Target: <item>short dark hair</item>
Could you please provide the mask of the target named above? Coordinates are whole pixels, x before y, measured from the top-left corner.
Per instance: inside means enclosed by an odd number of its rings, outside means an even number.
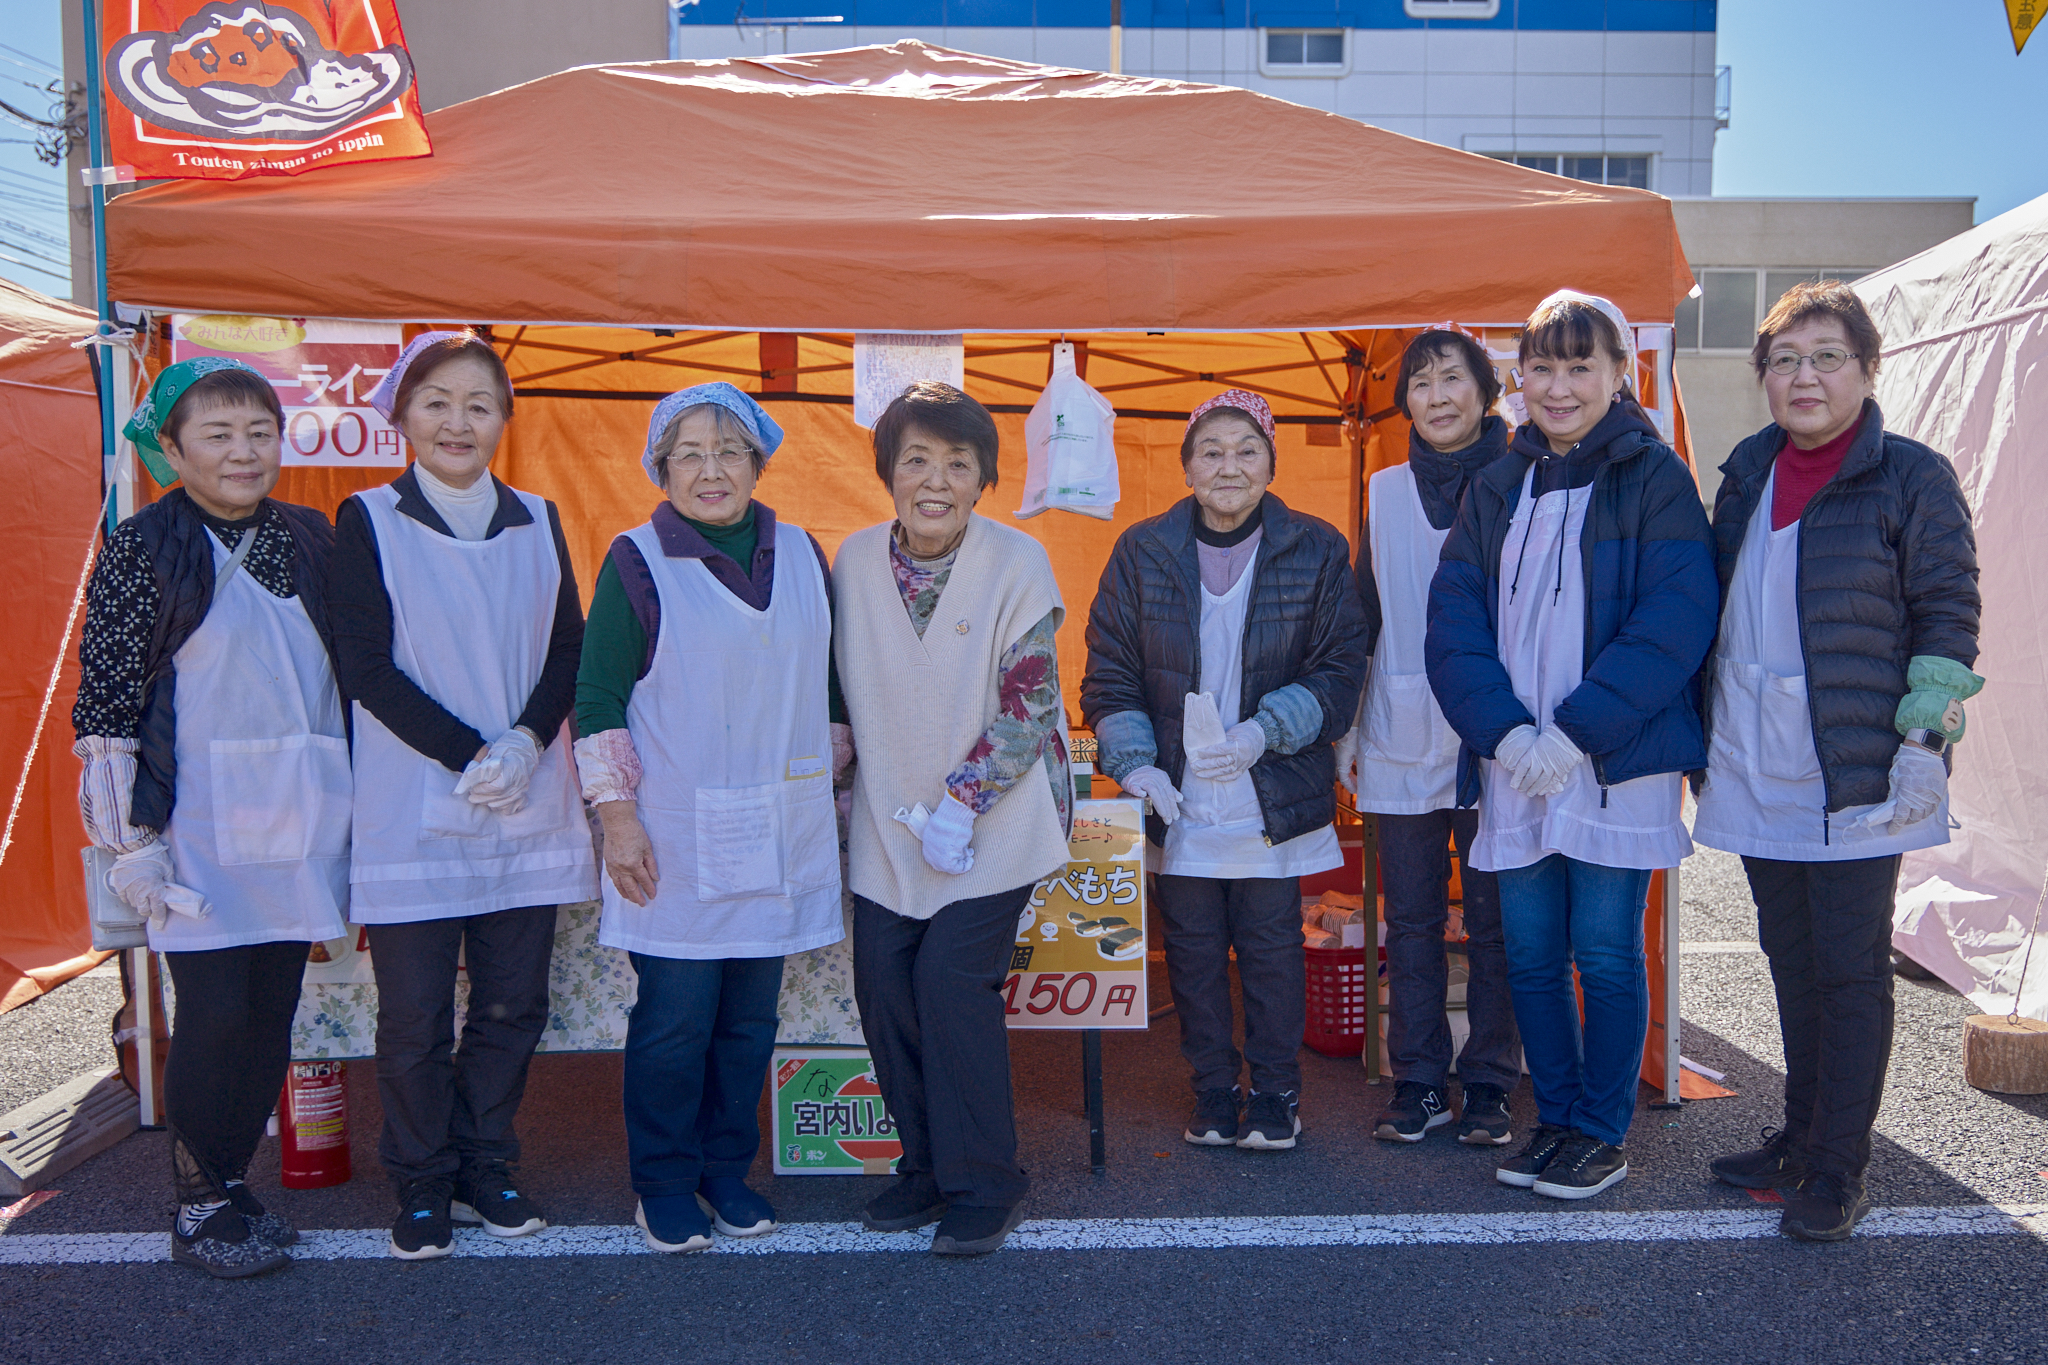
[[[203,412],[225,407],[247,406],[265,409],[278,425],[281,436],[285,420],[282,406],[275,389],[267,380],[247,369],[237,367],[216,370],[200,377],[182,392],[161,425],[159,434],[182,447],[182,433],[185,426]]]
[[[458,358],[473,357],[484,362],[492,376],[505,418],[509,420],[513,409],[513,389],[503,362],[488,341],[472,332],[433,342],[419,351],[407,366],[394,394],[392,411],[395,422],[401,422],[418,387],[440,368]]]
[[[1531,354],[1560,359],[1577,359],[1603,353],[1624,369],[1623,386],[1633,391],[1633,375],[1626,373],[1630,350],[1615,321],[1600,309],[1583,299],[1567,298],[1547,302],[1532,314],[1520,333],[1517,362],[1525,365]]]
[[[1881,361],[1882,335],[1859,296],[1845,283],[1835,278],[1797,284],[1774,303],[1760,326],[1750,358],[1759,381],[1765,376],[1769,354],[1776,337],[1813,318],[1831,318],[1842,325],[1867,377],[1876,378]]]
[[[1492,410],[1500,395],[1502,386],[1490,356],[1474,338],[1463,333],[1440,328],[1432,328],[1421,333],[1410,342],[1402,357],[1395,384],[1395,405],[1404,419],[1408,418],[1408,388],[1416,374],[1430,364],[1452,359],[1463,360],[1481,389],[1482,409]]]
[[[1233,405],[1219,405],[1204,413],[1199,421],[1192,423],[1184,433],[1180,449],[1180,461],[1184,469],[1189,465],[1200,433],[1220,419],[1235,417],[1247,422],[1267,447],[1269,459],[1269,477],[1277,475],[1277,451],[1266,437],[1264,428],[1255,414]]]
[[[878,476],[885,485],[893,487],[893,471],[904,443],[912,429],[920,430],[944,442],[969,446],[976,453],[982,489],[997,485],[999,436],[993,417],[981,403],[951,385],[933,381],[917,381],[892,402],[876,422],[872,436]]]

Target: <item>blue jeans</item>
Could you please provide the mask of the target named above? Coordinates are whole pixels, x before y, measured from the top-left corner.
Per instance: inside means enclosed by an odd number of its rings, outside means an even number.
[[[623,1070],[624,1109],[632,1187],[641,1197],[694,1193],[703,1177],[745,1176],[761,1143],[757,1109],[775,1043],[782,957],[690,961],[633,953],[629,956],[639,976],[638,998],[629,1018]]]
[[[1451,838],[1455,835],[1462,861],[1476,833],[1476,809],[1377,816],[1387,935],[1388,982],[1388,1053],[1394,1079],[1444,1087],[1452,1058],[1452,1036],[1446,1012],[1448,969],[1444,933],[1447,920]],[[1463,1085],[1489,1084],[1511,1092],[1520,1078],[1515,1017],[1511,1002],[1496,875],[1462,866],[1463,920],[1470,940],[1466,1015],[1471,1030],[1456,1060]]]
[[[1650,1008],[1642,927],[1650,872],[1599,866],[1552,854],[1529,866],[1497,873],[1514,1007],[1542,1123],[1574,1128],[1611,1145],[1623,1145],[1633,1114]],[[1584,999],[1583,1024],[1572,977],[1575,964]]]

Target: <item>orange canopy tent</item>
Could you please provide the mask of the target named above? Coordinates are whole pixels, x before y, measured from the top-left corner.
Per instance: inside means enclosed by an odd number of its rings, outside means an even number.
[[[70,711],[78,680],[75,648],[65,648],[67,618],[95,534],[100,496],[99,413],[90,363],[71,343],[95,331],[93,314],[0,280],[0,461],[10,473],[9,495],[0,505],[0,571],[17,589],[0,597],[0,637],[7,640],[13,665],[0,671],[0,805],[7,825],[0,837],[0,1012],[24,1003],[96,963],[85,914],[76,791],[80,766],[71,753]]]
[[[1072,707],[1085,657],[1081,626],[1116,535],[1185,495],[1177,450],[1188,408],[1228,386],[1266,394],[1280,422],[1276,494],[1356,535],[1366,474],[1406,457],[1406,423],[1392,406],[1393,369],[1418,327],[1455,319],[1511,358],[1512,328],[1542,297],[1565,284],[1609,296],[1638,324],[1667,325],[1692,283],[1667,201],[1651,193],[1564,180],[1233,88],[1021,64],[911,43],[769,59],[594,66],[565,72],[436,112],[432,158],[343,166],[291,179],[167,183],[119,196],[107,210],[110,294],[144,311],[465,323],[487,329],[514,376],[518,410],[496,467],[506,480],[556,501],[585,593],[611,537],[645,519],[657,496],[637,464],[650,407],[666,391],[723,378],[761,397],[790,435],[758,486],[760,498],[834,550],[846,533],[892,515],[850,404],[854,331],[965,333],[967,388],[999,414],[1003,476],[980,510],[1007,519],[1023,479],[1022,423],[1061,336],[1084,345],[1084,378],[1115,402],[1123,498],[1112,521],[1051,514],[1022,524],[1048,547],[1069,611],[1059,639],[1062,685]],[[288,470],[279,495],[327,508],[390,471]],[[1667,339],[1637,378],[1680,450],[1685,438]]]

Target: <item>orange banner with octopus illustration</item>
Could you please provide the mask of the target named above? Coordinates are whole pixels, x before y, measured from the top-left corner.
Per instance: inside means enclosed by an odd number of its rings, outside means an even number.
[[[103,69],[107,86],[112,161],[133,167],[136,179],[184,178],[223,179],[296,174],[338,164],[428,156],[431,149],[394,0],[105,0]]]

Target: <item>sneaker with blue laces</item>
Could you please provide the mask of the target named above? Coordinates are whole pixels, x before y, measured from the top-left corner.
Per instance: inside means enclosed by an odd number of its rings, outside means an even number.
[[[517,1191],[505,1162],[492,1160],[477,1163],[464,1170],[453,1184],[450,1216],[453,1222],[470,1225],[481,1224],[489,1235],[504,1238],[524,1236],[546,1228],[548,1224],[537,1205]]]
[[[394,1257],[413,1261],[444,1257],[452,1253],[452,1225],[450,1217],[450,1181],[444,1176],[406,1182],[400,1194],[401,1208],[390,1235],[389,1250]]]

